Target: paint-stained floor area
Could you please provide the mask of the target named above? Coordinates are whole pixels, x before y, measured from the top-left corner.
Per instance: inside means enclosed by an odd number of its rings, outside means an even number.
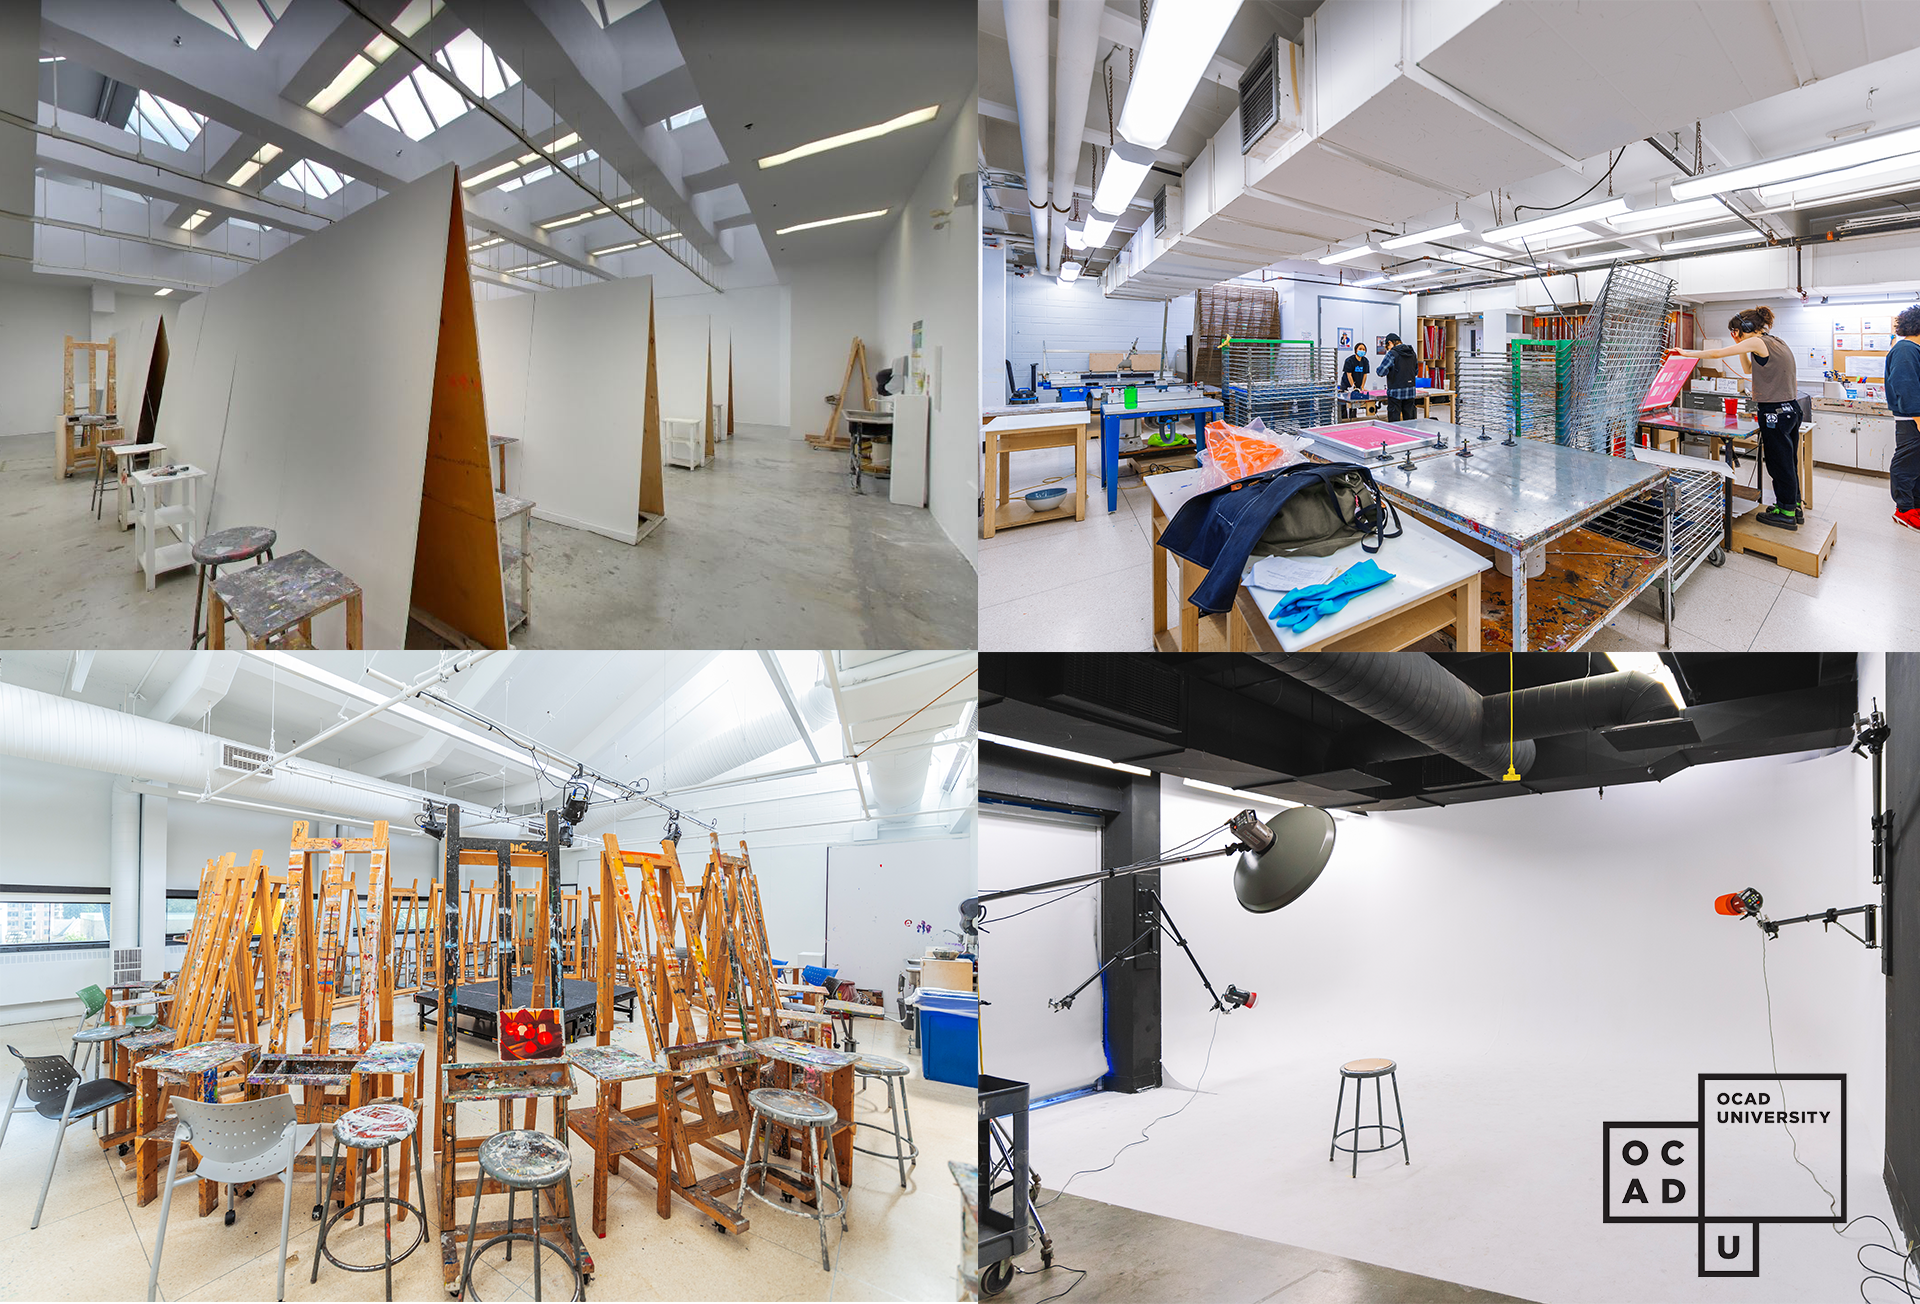
[[[1066,1194],[1043,1191],[1040,1214],[1052,1239],[1054,1267],[1046,1270],[1038,1242],[1014,1262],[1018,1271],[1002,1297],[1011,1304],[1037,1304],[1070,1289],[1075,1302],[1156,1300],[1169,1304],[1226,1302],[1285,1304],[1527,1304],[1512,1296]]]
[[[864,1024],[860,1030],[860,1049],[907,1060],[915,1070],[905,1081],[920,1159],[902,1187],[893,1161],[855,1153],[847,1230],[830,1229],[834,1269],[822,1270],[816,1224],[748,1201],[749,1231],[732,1237],[678,1198],[668,1219],[658,1218],[652,1181],[628,1163],[610,1179],[606,1238],[590,1230],[593,1157],[583,1140],[571,1138],[572,1181],[593,1272],[588,1299],[925,1300],[953,1298],[960,1248],[961,1200],[946,1163],[975,1155],[974,1091],[925,1080],[898,1024]],[[0,1300],[136,1300],[145,1298],[161,1204],[135,1205],[133,1173],[82,1124],[67,1129],[40,1227],[29,1230],[57,1125],[32,1113],[15,1116],[0,1149]],[[241,1200],[231,1228],[218,1213],[199,1219],[191,1185],[172,1204],[158,1284],[161,1300],[264,1300],[274,1298],[283,1186],[270,1178]],[[381,1275],[349,1273],[324,1260],[311,1284],[319,1225],[309,1214],[318,1197],[311,1172],[295,1175],[285,1299],[357,1301],[382,1298]],[[446,1301],[438,1250],[437,1198],[430,1184],[426,1202],[435,1236],[393,1269],[394,1300]],[[485,1252],[476,1266],[477,1295],[489,1301],[532,1299],[533,1257],[522,1242],[508,1262],[504,1244]],[[328,1252],[349,1263],[380,1263],[382,1233],[376,1210],[364,1227],[343,1222],[329,1232]],[[1,1041],[27,1054],[66,1054],[75,1020],[10,1025]],[[571,1279],[558,1252],[547,1250],[541,1263],[543,1298],[564,1299]],[[886,1115],[884,1089],[877,1080],[855,1094],[854,1121],[879,1124]],[[493,1107],[462,1105],[461,1135],[483,1135],[498,1125]],[[396,1037],[429,1043],[437,1028],[420,1035],[410,1003],[396,1010]],[[642,1032],[622,1019],[613,1042],[646,1053]],[[593,1080],[576,1072],[572,1109],[592,1103]],[[489,1044],[462,1036],[463,1060],[494,1059]],[[432,1182],[435,1116],[429,1100],[423,1149]],[[506,1217],[506,1197],[495,1195],[482,1204],[482,1222]],[[410,1222],[394,1226],[396,1251],[414,1239]],[[626,1104],[645,1099],[646,1089],[629,1084]],[[470,1197],[456,1204],[462,1225],[472,1210]],[[867,1131],[857,1144],[886,1148]],[[550,1105],[542,1104],[541,1123],[551,1128]]]
[[[742,425],[700,470],[666,467],[667,519],[637,546],[536,519],[533,525],[533,617],[512,635],[513,646],[532,648],[965,648],[977,642],[977,587],[974,569],[925,510],[890,504],[883,482],[852,493],[845,454],[813,449],[780,427]],[[195,572],[186,568],[163,575],[149,592],[137,565],[133,531],[116,529],[110,504],[99,522],[90,508],[91,472],[55,478],[51,434],[0,439],[0,647],[186,648],[194,618]],[[318,621],[321,640],[339,636],[331,614]],[[434,640],[415,624],[409,638],[431,647]],[[280,552],[299,548],[299,540],[281,539]]]

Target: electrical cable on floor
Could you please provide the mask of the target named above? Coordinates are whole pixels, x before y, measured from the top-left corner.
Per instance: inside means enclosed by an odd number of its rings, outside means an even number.
[[[1886,1230],[1893,1244],[1882,1245],[1877,1242],[1867,1242],[1856,1249],[1856,1262],[1868,1274],[1859,1284],[1860,1297],[1868,1304],[1877,1304],[1866,1292],[1868,1284],[1875,1279],[1886,1282],[1900,1289],[1903,1298],[1911,1304],[1920,1304],[1920,1294],[1915,1293],[1920,1287],[1920,1280],[1908,1277],[1908,1268],[1914,1266],[1914,1255],[1919,1246],[1909,1250],[1902,1258],[1902,1271],[1898,1279],[1888,1272],[1873,1268],[1865,1263],[1863,1255],[1869,1249],[1900,1255],[1893,1229],[1879,1216],[1870,1214],[1857,1217],[1835,1231],[1841,1235],[1855,1223],[1868,1220],[1877,1222]]]
[[[1777,1079],[1779,1072],[1771,1006],[1770,985],[1767,969],[1767,944],[1770,939],[1763,930],[1760,935],[1762,944],[1761,952],[1763,984],[1766,997],[1766,1008],[1772,1066]],[[1806,1171],[1823,1193],[1828,1194],[1833,1221],[1839,1221],[1837,1198],[1818,1176],[1799,1156],[1796,1137],[1784,1120],[1786,1110],[1782,1109],[1783,1121],[1781,1125],[1788,1135],[1795,1162]],[[1786,1092],[1783,1082],[1780,1087],[1782,1105],[1786,1105]]]
[[[1070,1285],[1064,1290],[1042,1298],[1037,1304],[1047,1304],[1051,1301],[1060,1299],[1070,1293],[1090,1271],[1071,1267],[1060,1263],[1055,1263],[1037,1270],[1014,1267],[1015,1273],[1019,1275],[1041,1275],[1052,1270],[1061,1270],[1078,1274]]]
[[[1176,1116],[1189,1107],[1201,1092],[1214,1046],[1221,1014],[1216,1011],[1205,1059],[1201,1072],[1186,1101],[1177,1108],[1155,1118],[1140,1128],[1138,1137],[1122,1146],[1108,1163],[1094,1169],[1077,1171],[1071,1174],[1051,1198],[1035,1204],[1036,1209],[1048,1207],[1066,1193],[1066,1188],[1079,1176],[1106,1171],[1113,1168],[1126,1151],[1149,1140],[1148,1130],[1159,1122]]]

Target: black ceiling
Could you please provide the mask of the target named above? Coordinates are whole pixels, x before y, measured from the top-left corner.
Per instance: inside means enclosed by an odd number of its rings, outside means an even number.
[[[1295,801],[1350,810],[1409,808],[1664,779],[1691,765],[1848,745],[1857,692],[1857,654],[1669,654],[1700,741],[1622,753],[1595,730],[1537,739],[1538,756],[1521,783],[1494,781],[1249,656],[1238,654],[981,654],[980,730],[994,734]],[[1602,654],[1520,654],[1461,654],[1432,658],[1482,696],[1507,691],[1509,677],[1521,689],[1612,672],[1615,666]]]

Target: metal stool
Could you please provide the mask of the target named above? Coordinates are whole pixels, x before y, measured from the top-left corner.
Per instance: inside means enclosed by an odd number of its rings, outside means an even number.
[[[207,535],[193,543],[191,554],[198,567],[193,633],[190,649],[199,646],[205,636],[201,629],[201,615],[205,589],[208,583],[217,580],[219,567],[253,559],[256,566],[273,559],[273,548],[278,536],[274,530],[264,527],[234,527]]]
[[[102,1074],[102,1061],[105,1055],[104,1045],[142,1029],[121,1025],[97,1025],[93,1027],[78,1030],[72,1034],[69,1062],[82,1072],[89,1057],[94,1061],[94,1079],[98,1080]]]
[[[1404,1126],[1397,1086],[1396,1064],[1390,1059],[1373,1058],[1351,1061],[1341,1067],[1341,1094],[1336,1106],[1335,1129],[1330,1146],[1329,1161],[1333,1161],[1335,1150],[1350,1152],[1354,1156],[1351,1176],[1357,1177],[1358,1154],[1388,1151],[1396,1147],[1402,1148],[1405,1162],[1410,1165],[1410,1154],[1407,1150]],[[1362,1085],[1367,1078],[1374,1079],[1376,1088],[1376,1125],[1360,1125],[1360,1112]],[[1383,1077],[1393,1080],[1398,1127],[1385,1125],[1379,1080]],[[1339,1125],[1346,1081],[1350,1078],[1356,1080],[1355,1124],[1342,1130]],[[1363,1130],[1376,1130],[1382,1144],[1369,1148],[1358,1147],[1358,1133]],[[1353,1145],[1339,1146],[1339,1137],[1352,1134]],[[1385,1143],[1386,1131],[1394,1131],[1398,1139],[1392,1144]]]
[[[844,1234],[847,1229],[846,1199],[839,1185],[837,1161],[831,1148],[832,1133],[839,1119],[831,1103],[804,1091],[760,1087],[749,1092],[752,1118],[740,1180],[740,1195],[735,1212],[742,1216],[746,1197],[750,1194],[777,1211],[816,1220],[820,1236],[823,1270],[832,1270],[827,1235],[827,1222],[838,1216]],[[787,1197],[777,1203],[760,1190],[751,1189],[752,1171],[757,1166],[761,1170],[763,1187],[769,1171],[798,1185],[806,1174],[771,1162],[774,1124],[800,1134],[803,1139],[803,1161],[810,1155],[813,1162],[815,1211],[786,1207]],[[829,1190],[835,1196],[836,1208],[827,1210],[822,1198]],[[761,1159],[754,1160],[756,1136],[761,1142]]]
[[[94,481],[90,506],[96,512],[96,521],[102,519],[106,484],[111,480],[118,492],[117,476],[108,474],[109,450],[133,442],[129,440],[114,440],[100,443],[96,457]]]
[[[918,1150],[913,1138],[904,1080],[912,1071],[907,1063],[884,1056],[863,1053],[858,1055],[853,1067],[858,1078],[881,1078],[885,1084],[894,1126],[888,1130],[869,1123],[861,1126],[894,1138],[896,1144],[889,1153],[854,1145],[853,1149],[876,1157],[895,1158],[899,1167],[901,1187],[906,1187],[906,1170],[911,1165],[917,1167]],[[895,1079],[901,1079],[896,1098]],[[903,1113],[905,1117],[905,1132],[901,1131]]]
[[[571,1155],[565,1144],[550,1134],[531,1130],[499,1132],[482,1143],[477,1156],[484,1178],[477,1186],[467,1239],[467,1255],[459,1282],[458,1299],[480,1298],[472,1293],[470,1276],[476,1254],[503,1240],[508,1243],[507,1258],[510,1262],[513,1240],[534,1241],[534,1300],[541,1300],[540,1246],[547,1246],[566,1256],[576,1284],[568,1299],[584,1301],[586,1281],[581,1268],[585,1251],[578,1232],[573,1191],[565,1190],[571,1244],[566,1250],[539,1233],[541,1189],[567,1184],[571,1170]],[[507,1230],[477,1244],[475,1240],[485,1177],[507,1186],[509,1196]],[[533,1192],[532,1231],[514,1231],[513,1202],[517,1191]]]
[[[405,1259],[424,1242],[426,1234],[426,1215],[423,1207],[391,1195],[393,1158],[384,1153],[387,1147],[413,1139],[415,1173],[423,1173],[418,1119],[414,1111],[396,1103],[377,1102],[343,1113],[335,1120],[332,1130],[334,1142],[321,1208],[328,1211],[321,1228],[309,1283],[316,1282],[320,1257],[349,1272],[385,1271],[386,1299],[392,1300],[392,1265]],[[332,1226],[358,1210],[360,1225],[364,1225],[366,1206],[377,1203],[383,1206],[385,1240],[382,1262],[373,1264],[344,1263],[327,1248],[327,1235]],[[383,1195],[364,1195],[334,1213],[330,1207],[343,1145],[352,1151],[357,1180],[364,1182],[364,1159],[367,1151],[382,1150]],[[392,1245],[392,1212],[396,1204],[417,1218],[415,1239],[396,1257]]]

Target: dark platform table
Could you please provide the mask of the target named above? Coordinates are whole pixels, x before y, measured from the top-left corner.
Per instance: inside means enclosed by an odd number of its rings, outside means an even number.
[[[460,1029],[487,1040],[498,1040],[498,987],[492,980],[461,985],[455,989],[455,1028],[462,1017],[472,1019],[472,1027]],[[585,980],[563,979],[561,1001],[568,1042],[596,1033],[597,984]],[[423,988],[414,993],[421,1027],[437,1021],[439,998],[436,990]],[[637,991],[629,986],[615,985],[613,1001],[616,1011],[625,1013],[630,1023],[636,1018]],[[524,975],[513,979],[512,994],[517,1007],[526,1008],[532,1001],[532,976]]]

